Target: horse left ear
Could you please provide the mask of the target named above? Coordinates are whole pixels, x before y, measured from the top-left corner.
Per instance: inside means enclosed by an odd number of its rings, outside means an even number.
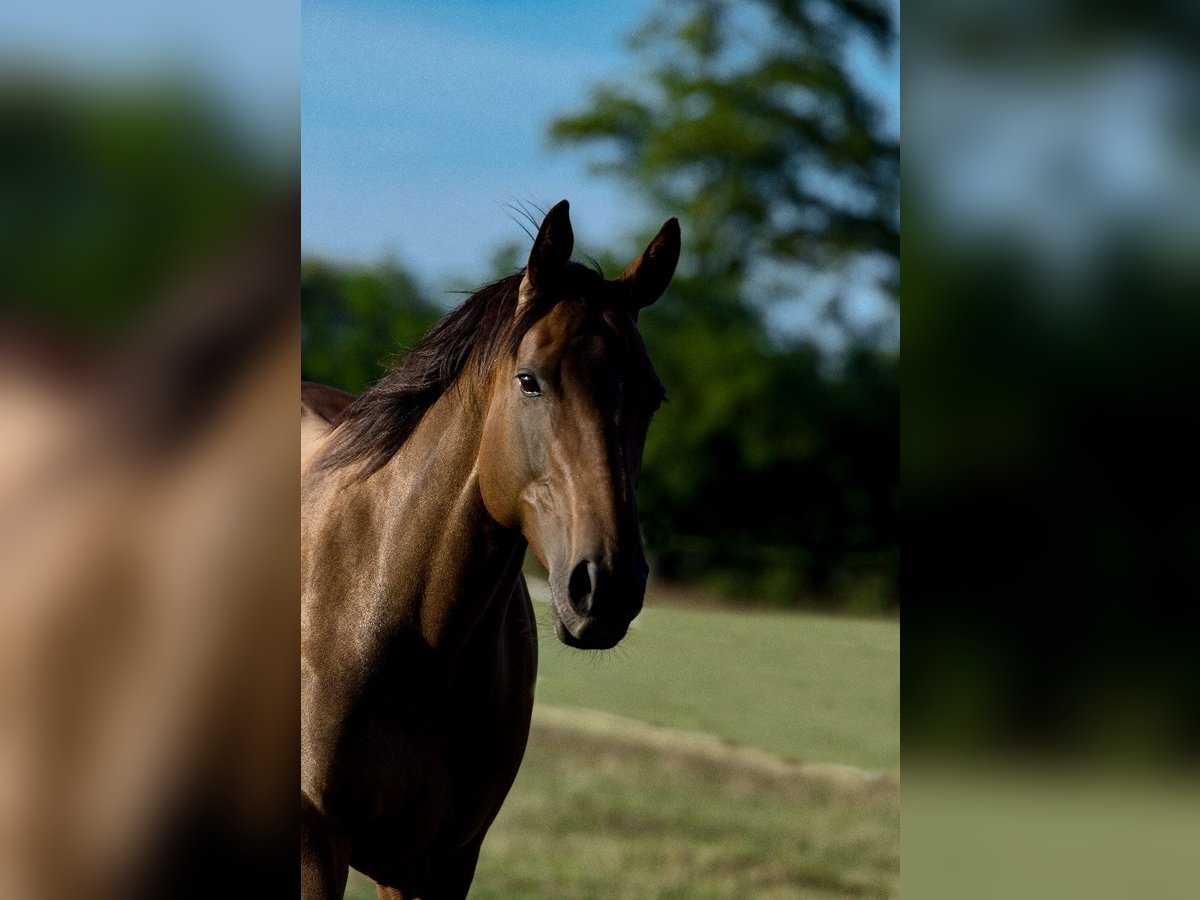
[[[632,314],[636,317],[639,310],[651,305],[663,294],[671,281],[677,265],[681,246],[681,236],[678,220],[673,217],[667,221],[642,253],[628,265],[616,281],[627,289]]]

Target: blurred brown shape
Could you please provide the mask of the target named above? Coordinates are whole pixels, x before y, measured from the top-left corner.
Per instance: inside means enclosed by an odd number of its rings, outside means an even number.
[[[231,885],[249,891],[292,875],[298,715],[295,662],[298,523],[293,430],[295,385],[298,375],[298,203],[293,179],[279,202],[225,235],[225,247],[209,255],[201,275],[190,274],[146,323],[109,349],[81,351],[49,329],[0,327],[6,351],[0,358],[0,748],[0,895],[9,899],[227,895]]]

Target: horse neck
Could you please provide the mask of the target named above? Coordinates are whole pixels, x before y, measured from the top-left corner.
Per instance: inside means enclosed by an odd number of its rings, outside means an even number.
[[[526,543],[520,533],[499,526],[486,511],[478,483],[477,466],[486,402],[473,384],[459,385],[447,392],[430,409],[396,456],[361,486],[373,508],[379,536],[374,563],[374,598],[379,607],[371,619],[405,632],[417,631],[429,648],[454,652],[462,647],[492,607],[510,598],[523,558]]]

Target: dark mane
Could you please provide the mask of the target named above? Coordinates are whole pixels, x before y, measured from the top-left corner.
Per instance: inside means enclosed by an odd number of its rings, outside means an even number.
[[[355,480],[365,479],[383,467],[406,442],[430,407],[455,383],[470,360],[482,376],[501,355],[514,353],[525,334],[557,301],[533,302],[517,312],[519,288],[524,274],[523,270],[482,287],[439,321],[407,355],[402,364],[388,372],[346,408],[316,466],[320,471],[356,466]],[[574,262],[568,266],[566,282],[574,282],[578,296],[585,296],[604,283],[601,275]]]

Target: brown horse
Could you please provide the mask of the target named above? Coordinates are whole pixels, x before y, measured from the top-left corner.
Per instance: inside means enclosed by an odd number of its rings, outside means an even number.
[[[571,647],[603,649],[619,642],[642,605],[647,574],[634,497],[647,427],[664,394],[636,327],[637,313],[664,293],[679,257],[679,224],[670,219],[642,254],[614,281],[570,260],[574,239],[565,200],[546,215],[524,271],[479,290],[439,323],[397,368],[357,399],[313,384],[302,392],[302,893],[305,898],[341,897],[350,864],[377,881],[381,898],[462,898],[468,893],[482,841],[516,776],[529,734],[537,656],[535,620],[520,565],[529,545],[550,574],[553,622],[558,639]]]

